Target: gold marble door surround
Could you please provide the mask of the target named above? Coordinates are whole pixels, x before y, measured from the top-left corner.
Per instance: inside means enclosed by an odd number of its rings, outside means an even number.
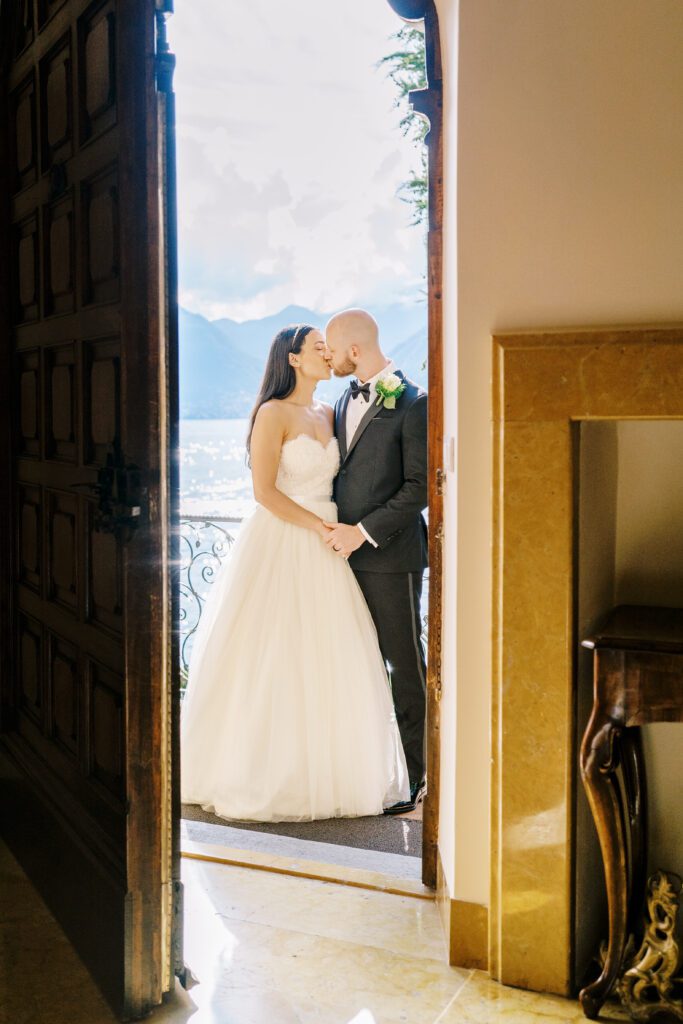
[[[574,535],[574,424],[593,419],[683,419],[683,327],[652,327],[497,334],[493,339],[494,497],[491,898],[489,963],[492,977],[508,985],[568,995],[571,985],[573,873],[572,798],[575,775],[573,665]]]

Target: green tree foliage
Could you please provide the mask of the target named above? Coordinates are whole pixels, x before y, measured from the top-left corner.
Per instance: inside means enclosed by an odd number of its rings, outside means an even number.
[[[422,23],[404,25],[390,37],[396,44],[395,50],[382,58],[377,66],[387,68],[387,73],[399,91],[394,105],[401,111],[400,128],[415,144],[418,152],[418,167],[412,171],[409,178],[400,188],[401,198],[412,206],[414,215],[413,223],[426,225],[428,212],[428,178],[427,151],[424,140],[429,127],[425,119],[410,108],[408,97],[410,91],[427,87],[425,56],[425,41]]]

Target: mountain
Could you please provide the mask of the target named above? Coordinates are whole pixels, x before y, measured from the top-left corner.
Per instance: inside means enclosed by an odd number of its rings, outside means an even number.
[[[404,341],[394,348],[389,348],[388,353],[400,369],[412,380],[426,389],[428,381],[427,360],[428,345],[427,328],[426,324]]]
[[[306,323],[322,329],[329,318],[327,314],[318,314],[302,307],[288,306],[278,313],[265,318],[237,323],[229,319],[221,319],[211,322],[226,340],[238,347],[240,351],[258,360],[263,367],[273,338],[281,328],[290,324]]]
[[[420,330],[424,330],[426,343],[427,317],[427,302],[420,301],[407,305],[395,305],[373,308],[369,309],[377,321],[380,328],[380,337],[384,351],[389,354],[393,355],[403,341],[412,337]]]
[[[216,329],[213,324],[200,315],[191,313],[180,308],[179,324],[180,418],[197,419],[241,418],[249,413],[259,386],[262,374],[262,361],[245,354],[234,345],[227,342],[224,333]]]
[[[230,319],[221,319],[210,322],[224,337],[246,354],[264,360],[274,336],[284,325],[306,323],[322,330],[333,313],[320,313],[303,307],[291,305],[285,308],[278,313],[265,318],[238,323]],[[380,329],[380,336],[387,352],[392,351],[400,341],[407,338],[426,324],[426,303],[416,303],[409,305],[394,305],[368,308],[377,321]]]
[[[289,306],[275,315],[255,320],[239,322],[226,318],[212,321],[181,308],[179,327],[180,367],[180,416],[184,419],[244,418],[249,415],[262,378],[264,364],[273,337],[281,327],[291,323],[309,323],[318,328],[323,328],[331,314],[319,313],[303,307]],[[397,305],[369,308],[378,322],[384,350],[410,378],[426,386],[426,372],[423,368],[427,352],[426,305],[417,303],[409,306]],[[346,381],[335,378],[319,385],[317,393],[323,401],[333,402],[346,385]]]

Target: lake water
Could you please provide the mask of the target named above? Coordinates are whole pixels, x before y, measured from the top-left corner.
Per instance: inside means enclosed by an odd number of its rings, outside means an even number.
[[[242,518],[249,514],[255,507],[252,490],[251,475],[245,460],[246,451],[245,444],[248,423],[247,419],[224,419],[220,420],[180,420],[180,509],[183,514],[206,514]]]

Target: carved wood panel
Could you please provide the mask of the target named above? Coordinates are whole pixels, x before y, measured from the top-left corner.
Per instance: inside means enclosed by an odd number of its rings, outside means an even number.
[[[39,457],[41,453],[41,358],[39,349],[32,349],[19,353],[17,361],[18,371],[19,429],[18,442],[21,454],[26,457]]]
[[[82,431],[84,442],[84,463],[91,465],[104,465],[108,451],[116,449],[121,444],[120,401],[120,344],[117,338],[84,342],[83,371],[83,399],[84,417]]]
[[[13,93],[10,100],[12,132],[11,139],[12,185],[13,191],[17,191],[34,183],[36,179],[37,169],[36,120],[36,101],[34,75],[32,71],[29,75]]]
[[[89,621],[116,635],[120,635],[123,628],[123,570],[122,553],[114,535],[100,532],[95,529],[95,504],[89,501],[87,509],[88,572],[86,584],[86,615]]]
[[[163,637],[168,636],[165,521],[144,513],[130,549],[112,514],[103,524],[98,504],[109,461],[138,466],[154,509],[166,508],[159,416],[164,346],[160,317],[163,289],[159,196],[160,124],[154,67],[156,4],[149,0],[0,0],[0,221],[0,742],[69,828],[70,839],[84,856],[85,886],[67,870],[66,844],[47,860],[56,875],[50,891],[66,891],[82,922],[68,933],[122,1017],[143,1017],[170,985],[170,954],[161,951],[170,889],[162,870],[161,823],[157,820],[163,797],[160,761],[169,743],[161,728]],[[103,912],[111,928],[100,929]]]
[[[71,493],[46,489],[47,560],[47,597],[74,615],[78,612],[79,549],[78,508],[78,498]]]
[[[74,211],[72,194],[69,193],[58,200],[44,207],[43,233],[44,247],[43,255],[44,295],[44,315],[72,312],[75,304],[74,271]]]
[[[123,799],[125,788],[124,760],[125,748],[123,678],[94,661],[90,661],[87,669],[88,745],[88,772],[91,777],[119,802]]]
[[[10,73],[7,91],[10,115],[7,142],[11,190],[11,285],[15,384],[18,403],[16,420],[15,577],[18,604],[32,614],[22,616],[17,635],[19,662],[17,707],[22,735],[112,836],[120,834],[124,778],[121,728],[126,715],[121,680],[124,595],[122,540],[97,530],[95,491],[98,467],[122,447],[120,308],[119,266],[120,238],[119,194],[116,0],[40,0],[17,11],[15,52],[20,55]]]
[[[81,682],[79,676],[79,657],[77,647],[51,632],[48,636],[47,654],[48,734],[54,741],[68,759],[74,762],[78,761],[78,746],[82,731],[80,726]]]
[[[45,458],[58,459],[76,463],[78,454],[76,439],[77,422],[76,409],[78,384],[75,347],[73,343],[48,347],[44,352],[45,398],[46,425],[45,434]]]
[[[18,647],[19,657],[18,702],[21,710],[38,725],[42,727],[44,702],[44,669],[42,628],[39,622],[27,616],[21,616],[19,623],[19,640]]]
[[[42,29],[47,21],[52,17],[52,15],[64,5],[65,0],[38,0],[38,19],[39,25]]]
[[[20,54],[34,41],[35,35],[33,0],[19,0],[16,21],[13,52],[16,57]]]
[[[119,293],[119,213],[117,169],[113,167],[83,183],[81,190],[81,216],[83,227],[82,247],[83,257],[83,303],[87,304],[117,300]]]
[[[42,496],[40,487],[24,485],[19,488],[19,551],[17,561],[20,581],[38,595],[42,593],[42,556],[43,552],[42,533]]]
[[[41,169],[44,174],[55,164],[67,160],[72,154],[72,97],[73,93],[71,47],[70,33],[59,40],[40,64],[41,146]]]
[[[80,139],[82,143],[112,126],[116,119],[115,18],[113,0],[93,6],[79,21],[79,93],[80,115]]]
[[[35,212],[14,227],[15,248],[13,265],[14,289],[14,319],[17,324],[37,320],[39,313],[39,249],[38,218]]]

